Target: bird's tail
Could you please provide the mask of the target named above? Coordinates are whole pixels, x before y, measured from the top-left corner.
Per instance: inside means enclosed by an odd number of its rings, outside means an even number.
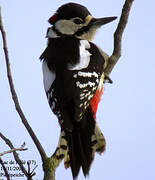
[[[94,119],[92,114],[88,111],[81,121],[82,122],[77,122],[75,127],[73,131],[69,132],[64,130],[61,131],[61,137],[60,137],[58,146],[56,152],[56,156],[60,162],[64,157],[64,163],[66,168],[71,167],[72,174],[74,180],[77,177],[81,167],[82,167],[83,173],[86,177],[89,173],[90,168],[92,161],[93,161],[95,152],[97,152],[100,154],[105,150],[105,146],[106,144],[105,139]]]

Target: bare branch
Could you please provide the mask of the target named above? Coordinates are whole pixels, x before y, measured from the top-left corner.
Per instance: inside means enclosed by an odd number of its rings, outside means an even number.
[[[28,173],[30,177],[32,177],[37,173],[34,172],[35,170],[38,166],[38,165],[35,166],[31,172],[30,167],[30,162],[29,161],[27,162],[28,168]]]
[[[7,44],[6,38],[6,34],[4,30],[2,21],[1,12],[1,7],[0,10],[0,29],[2,36],[3,42],[3,46],[5,57],[7,72],[8,79],[9,83],[10,89],[12,96],[13,102],[14,100],[15,107],[22,121],[22,123],[23,123],[36,146],[41,156],[42,160],[45,160],[46,158],[47,157],[45,152],[42,146],[36,136],[32,129],[28,123],[28,122],[19,104],[18,98],[15,90],[12,78],[10,66],[10,60],[9,60]]]
[[[9,139],[5,137],[1,132],[0,135],[0,136],[11,149],[10,152],[8,151],[6,152],[11,153],[12,152],[14,156],[15,160],[19,166],[22,172],[24,173],[28,180],[32,180],[32,178],[35,174],[34,170],[35,170],[38,165],[37,164],[31,172],[30,169],[30,165],[28,162],[28,172],[23,165],[23,164],[18,155],[16,151],[18,150],[19,151],[23,151],[28,149],[24,149],[25,145],[25,143],[22,144],[20,148],[14,148],[14,147]]]
[[[122,13],[116,30],[114,34],[114,48],[113,52],[108,61],[107,68],[106,66],[105,71],[106,75],[109,75],[113,69],[114,67],[121,55],[122,38],[123,33],[127,24],[130,11],[132,4],[134,0],[126,0],[122,10]]]
[[[11,153],[15,151],[24,151],[28,149],[23,147],[25,147],[25,142],[21,145],[22,146],[18,148],[14,148],[10,150],[2,152],[1,154],[0,152],[0,156],[2,156],[6,154]]]
[[[5,175],[7,179],[8,180],[10,180],[10,178],[7,170],[4,164],[2,159],[0,157],[0,164],[1,164],[3,169],[5,173]]]
[[[29,177],[27,172],[25,168],[22,163],[22,162],[19,157],[17,153],[15,152],[17,151],[13,151],[13,154],[16,161],[20,167],[22,171],[25,175],[27,177]],[[15,149],[13,145],[9,139],[5,137],[1,132],[0,135],[0,136],[10,148],[11,149]]]

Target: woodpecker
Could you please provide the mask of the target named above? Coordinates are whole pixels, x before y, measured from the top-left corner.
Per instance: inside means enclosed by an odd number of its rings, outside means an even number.
[[[95,152],[102,153],[105,149],[106,142],[104,137],[96,122],[96,115],[98,104],[103,93],[105,74],[104,75],[105,58],[101,50],[92,41],[97,30],[103,25],[116,19],[116,17],[94,18],[90,13],[86,7],[76,3],[67,3],[58,8],[55,14],[50,17],[48,21],[51,25],[47,31],[47,35],[48,40],[47,47],[41,55],[39,60],[42,60],[43,78],[44,87],[51,110],[57,116],[61,129],[60,137],[59,140],[55,155],[58,161],[64,159],[64,163],[66,168],[70,167],[72,172],[73,179],[76,179],[81,167],[85,178],[89,173],[90,167],[94,158]]]

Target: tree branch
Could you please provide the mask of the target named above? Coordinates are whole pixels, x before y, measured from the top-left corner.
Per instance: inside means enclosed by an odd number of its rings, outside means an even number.
[[[121,16],[116,30],[114,34],[114,49],[112,54],[108,60],[108,63],[105,69],[105,74],[109,76],[115,65],[118,61],[121,55],[122,41],[122,36],[128,21],[129,14],[131,9],[132,4],[134,0],[126,0],[122,10]]]
[[[22,146],[18,148],[14,148],[10,150],[2,152],[1,154],[0,152],[0,156],[2,156],[6,154],[11,153],[15,151],[24,151],[28,149],[23,147],[25,147],[25,142],[21,145]]]
[[[13,151],[13,153],[14,157],[20,168],[25,175],[25,176],[29,178],[29,175],[26,170],[22,163],[22,162],[19,157],[17,153],[15,152],[17,151]],[[1,132],[0,135],[0,136],[10,148],[11,149],[15,149],[13,145],[9,139],[5,137]]]
[[[2,153],[1,152],[1,156],[5,154],[10,153],[12,152],[14,156],[15,161],[16,161],[20,168],[23,173],[24,173],[28,180],[32,180],[32,178],[35,174],[34,170],[35,170],[38,165],[35,166],[31,172],[30,169],[30,164],[31,163],[27,162],[28,168],[28,172],[23,165],[23,164],[18,155],[16,151],[21,151],[28,150],[23,147],[25,147],[25,143],[22,144],[20,148],[14,148],[14,147],[10,140],[7,138],[1,133],[0,132],[0,136],[10,148],[11,149],[10,151],[6,151]],[[4,170],[4,167],[3,168]],[[6,172],[5,173],[6,175]]]
[[[30,162],[29,161],[27,162],[28,168],[28,173],[30,176],[31,177],[35,175],[37,173],[34,172],[35,170],[38,166],[38,165],[35,166],[31,172],[30,167]]]
[[[9,83],[10,89],[12,96],[13,101],[15,105],[15,107],[22,121],[22,122],[24,125],[36,146],[38,150],[43,161],[47,158],[45,157],[47,157],[45,152],[42,146],[36,136],[32,129],[28,123],[28,122],[19,104],[18,98],[15,90],[12,78],[10,66],[10,62],[8,52],[6,37],[6,34],[3,27],[1,12],[1,7],[0,10],[0,29],[2,36],[3,42],[3,46],[5,57],[7,71],[7,75]]]
[[[0,157],[0,164],[1,164],[4,171],[5,175],[7,179],[8,180],[10,180],[10,178],[7,170],[4,164],[2,159]]]

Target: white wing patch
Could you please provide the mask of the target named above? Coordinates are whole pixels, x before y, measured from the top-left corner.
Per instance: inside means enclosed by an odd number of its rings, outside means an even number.
[[[44,87],[46,92],[49,90],[52,84],[55,79],[55,73],[50,71],[45,60],[44,60],[42,64],[43,75],[43,79]]]
[[[80,89],[85,88],[88,86],[92,87],[96,85],[94,84],[96,83],[88,81],[87,83],[81,84],[78,80],[76,83],[76,86],[80,88]]]
[[[90,77],[94,76],[94,77],[98,78],[98,74],[95,72],[83,72],[79,71],[78,74],[78,76],[86,77]]]
[[[80,70],[88,67],[90,61],[90,57],[91,55],[88,50],[85,50],[90,48],[90,45],[88,41],[86,40],[80,40],[80,48],[79,46],[80,56],[79,63],[74,66],[69,65],[68,68],[70,70]]]

